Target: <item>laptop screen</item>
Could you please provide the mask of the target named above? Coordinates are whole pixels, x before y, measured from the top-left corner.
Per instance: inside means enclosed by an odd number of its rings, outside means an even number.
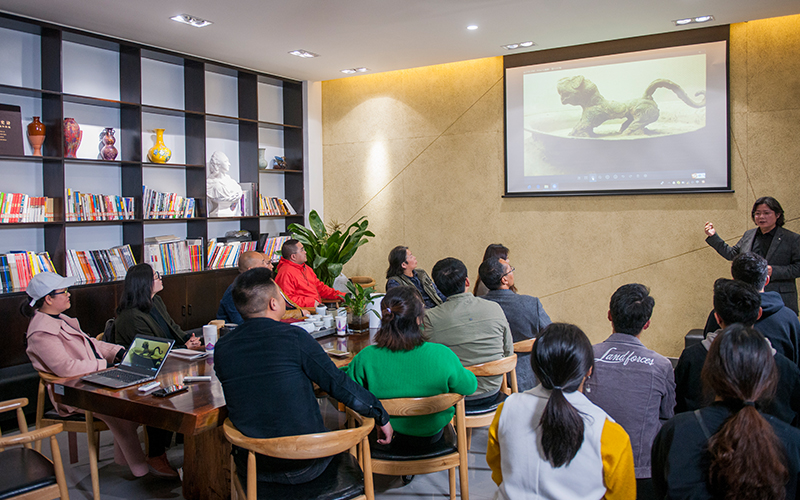
[[[153,375],[157,374],[169,351],[174,341],[172,340],[149,337],[137,336],[134,340],[121,363],[122,366],[131,367],[135,368],[139,371],[150,371]]]

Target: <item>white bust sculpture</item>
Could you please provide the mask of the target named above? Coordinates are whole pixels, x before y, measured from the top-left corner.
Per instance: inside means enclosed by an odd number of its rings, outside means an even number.
[[[239,201],[243,192],[240,186],[229,174],[230,162],[227,156],[219,150],[213,153],[208,165],[207,188],[208,211],[209,217],[224,217],[241,216],[241,211]]]

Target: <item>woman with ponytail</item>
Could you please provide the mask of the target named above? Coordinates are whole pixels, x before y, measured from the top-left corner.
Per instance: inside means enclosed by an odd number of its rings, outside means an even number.
[[[499,487],[495,499],[506,499],[635,500],[636,490],[633,455],[629,437],[604,411],[590,402],[583,394],[584,381],[591,375],[594,357],[590,341],[576,325],[553,323],[544,329],[533,346],[531,357],[532,368],[541,384],[528,391],[511,395],[498,409],[489,431],[486,459],[492,471],[492,478]]]
[[[464,368],[455,354],[444,345],[426,342],[420,327],[425,310],[421,295],[416,288],[400,286],[390,289],[381,301],[381,325],[375,336],[375,344],[367,347],[358,353],[346,368],[349,376],[380,399],[432,396],[445,393],[473,394],[477,387],[477,380],[474,374]],[[411,417],[391,417],[391,423],[396,435],[392,446],[426,446],[439,440],[443,434],[443,429],[453,418],[454,408],[436,414]]]
[[[723,499],[728,500],[748,499],[769,500],[797,499],[797,486],[800,469],[800,431],[773,417],[760,412],[759,407],[773,396],[779,378],[771,347],[762,334],[753,328],[734,323],[717,336],[709,349],[701,376],[704,386],[714,394],[714,403],[694,412],[681,413],[666,423],[656,437],[652,449],[654,486],[659,498]]]

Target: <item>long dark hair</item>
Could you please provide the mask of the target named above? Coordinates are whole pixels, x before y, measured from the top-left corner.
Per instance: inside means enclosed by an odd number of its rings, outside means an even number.
[[[37,300],[33,306],[30,305],[31,298],[28,295],[20,305],[20,313],[24,316],[30,319],[34,316],[36,311],[41,308],[44,304],[46,296],[55,297],[54,290],[45,296]]]
[[[125,278],[123,291],[117,311],[118,314],[127,309],[137,309],[144,312],[149,312],[152,307],[152,294],[154,282],[154,272],[151,266],[146,263],[141,263],[129,268]]]
[[[501,244],[491,244],[486,247],[481,263],[492,257],[508,260],[509,249]],[[482,282],[480,277],[478,274],[473,290],[473,294],[477,295],[479,286]],[[517,291],[516,285],[509,288],[516,293]]]
[[[389,263],[386,273],[386,278],[388,279],[394,276],[398,276],[405,273],[401,265],[406,262],[408,246],[396,246],[390,251],[388,259]]]
[[[779,376],[772,352],[763,335],[755,329],[735,323],[719,334],[710,347],[701,374],[702,380],[724,404],[733,409],[733,413],[710,439],[708,445],[711,461],[709,472],[710,491],[719,493],[721,498],[730,500],[742,498],[782,499],[786,496],[785,487],[789,477],[784,450],[772,427],[756,409],[755,403],[771,399],[774,395]]]
[[[386,348],[392,351],[409,351],[422,344],[425,340],[420,329],[418,321],[422,319],[425,309],[421,295],[415,287],[407,286],[399,286],[389,290],[381,302],[381,325],[375,336],[375,342],[378,347]]]
[[[578,410],[569,403],[563,393],[575,393],[592,367],[594,358],[591,343],[582,330],[575,325],[563,323],[552,323],[542,331],[532,348],[531,363],[534,373],[541,382],[544,388],[552,391],[539,424],[542,431],[541,442],[545,457],[553,466],[557,468],[570,463],[582,445],[584,437],[584,422]]]

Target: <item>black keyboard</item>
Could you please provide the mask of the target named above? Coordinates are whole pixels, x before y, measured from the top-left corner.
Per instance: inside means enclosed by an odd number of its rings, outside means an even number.
[[[126,372],[121,370],[111,370],[97,375],[102,377],[115,380],[119,380],[124,382],[145,381],[154,377],[146,377],[140,374],[130,372]]]

